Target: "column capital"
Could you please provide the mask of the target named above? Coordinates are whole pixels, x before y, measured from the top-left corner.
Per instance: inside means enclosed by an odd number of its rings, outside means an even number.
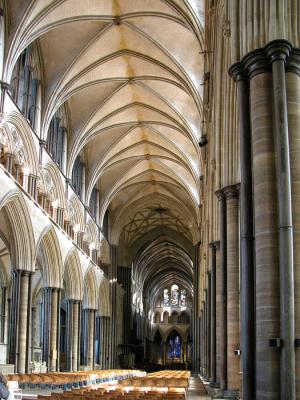
[[[246,55],[242,61],[242,64],[246,74],[247,75],[249,80],[250,80],[255,76],[262,73],[271,72],[271,66],[265,51],[263,48],[262,48],[251,51],[249,54]]]
[[[250,80],[255,76],[262,73],[271,72],[272,63],[277,60],[281,60],[287,65],[286,69],[296,73],[300,76],[300,68],[299,64],[300,58],[300,49],[294,48],[290,42],[284,39],[277,39],[279,40],[274,40],[268,43],[265,47],[256,49],[250,52],[239,62],[233,64],[228,70],[229,74],[236,82],[247,79]]]
[[[48,286],[47,287],[43,287],[43,290],[46,292],[57,292],[61,291],[61,288]]]
[[[285,63],[289,57],[290,53],[291,53],[292,47],[291,43],[286,40],[280,39],[279,40],[275,40],[270,42],[265,48],[266,54],[268,57],[271,63],[272,63],[279,60],[284,62]]]
[[[238,184],[234,184],[236,185],[230,185],[226,187],[223,188],[224,195],[226,199],[226,200],[234,198],[238,198],[239,196],[239,191],[240,185]]]
[[[228,72],[232,79],[236,82],[243,80],[247,80],[247,75],[243,65],[242,62],[237,62],[230,66]]]
[[[300,75],[300,49],[293,49],[286,63],[286,68],[287,72],[291,72],[297,74],[299,77]]]
[[[223,189],[220,189],[216,191],[215,194],[217,197],[219,201],[223,200],[225,199],[225,195]]]
[[[80,304],[81,302],[81,300],[73,299],[68,298],[67,300],[66,298],[66,302],[70,304]]]
[[[24,270],[17,268],[16,268],[12,270],[12,274],[16,276],[18,275],[23,276],[29,276],[34,273],[33,272],[33,271]]]

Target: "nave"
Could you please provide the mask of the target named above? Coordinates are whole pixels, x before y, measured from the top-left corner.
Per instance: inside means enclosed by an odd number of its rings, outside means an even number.
[[[55,379],[65,379],[66,374],[86,374],[88,383],[92,375],[130,371],[148,373],[191,373],[190,388],[186,384],[184,396],[199,396],[203,381],[208,394],[222,398],[252,400],[300,400],[300,139],[300,6],[298,0],[0,0],[0,372],[19,381],[25,376],[32,382],[40,379],[51,380],[39,385],[52,385]]]

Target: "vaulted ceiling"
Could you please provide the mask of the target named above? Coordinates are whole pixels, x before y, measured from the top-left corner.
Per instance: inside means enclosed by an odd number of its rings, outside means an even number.
[[[100,189],[101,209],[100,225],[106,210],[110,210],[112,225],[112,241],[117,244],[122,234],[131,243],[139,235],[161,224],[176,229],[195,243],[199,229],[200,180],[202,165],[199,142],[201,136],[202,108],[204,0],[38,0],[32,1],[10,0],[9,5],[10,24],[9,41],[6,46],[9,69],[3,72],[5,78],[9,83],[13,66],[21,53],[30,43],[38,39],[43,67],[42,137],[46,138],[51,119],[59,107],[66,105],[69,117],[69,135],[67,176],[71,175],[73,163],[79,153],[84,154],[87,171],[87,202],[95,184]]]

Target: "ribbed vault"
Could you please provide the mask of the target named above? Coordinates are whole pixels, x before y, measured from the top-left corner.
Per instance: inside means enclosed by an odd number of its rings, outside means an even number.
[[[100,191],[100,225],[102,225],[106,210],[109,209],[112,220],[117,224],[113,241],[117,244],[123,227],[128,227],[134,217],[128,210],[133,203],[140,210],[146,197],[161,195],[168,199],[170,214],[179,220],[178,203],[186,205],[191,215],[182,231],[186,231],[199,225],[200,179],[202,163],[198,144],[201,136],[202,113],[203,41],[204,1],[184,0],[134,0],[90,0],[86,3],[79,0],[53,0],[29,2],[26,10],[22,8],[17,0],[11,0],[8,12],[12,17],[6,57],[7,61],[3,80],[10,81],[14,66],[21,52],[33,42],[37,41],[42,59],[44,103],[41,124],[41,136],[46,139],[50,122],[56,111],[62,106],[66,108],[69,122],[68,157],[66,174],[70,178],[76,157],[84,153],[87,192],[85,200],[88,205],[92,190],[96,186]]]
[[[186,288],[189,293],[193,293],[193,262],[186,250],[173,240],[163,237],[159,237],[147,245],[140,251],[135,260],[133,277],[137,286],[143,292],[143,297],[147,299],[147,303],[152,307],[155,300],[159,292],[166,286],[170,286],[174,283],[181,285],[181,287]]]
[[[200,211],[200,177],[204,173],[199,144],[202,134],[203,113],[204,33],[204,0],[41,0],[25,2],[10,0],[7,12],[11,16],[5,58],[4,81],[10,82],[16,62],[24,49],[35,41],[41,59],[42,113],[38,128],[41,139],[47,140],[51,120],[64,109],[67,122],[67,151],[65,171],[67,178],[71,178],[74,164],[79,155],[85,164],[85,192],[81,199],[88,207],[94,188],[99,189],[99,224],[103,228],[109,211],[109,227],[107,240],[120,248],[125,260],[134,261],[134,283],[151,302],[163,286],[175,282],[193,293],[193,267],[190,248],[199,241]],[[83,298],[85,307],[97,308],[90,269],[83,281]],[[72,203],[74,209],[80,210],[79,200]],[[142,295],[139,291],[140,305]]]

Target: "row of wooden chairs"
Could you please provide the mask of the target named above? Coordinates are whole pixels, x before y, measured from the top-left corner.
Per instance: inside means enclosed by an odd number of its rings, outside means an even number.
[[[151,390],[147,390],[132,388],[126,388],[126,391],[122,386],[113,387],[108,386],[104,387],[75,389],[69,392],[57,393],[52,393],[51,396],[38,396],[38,400],[86,400],[84,399],[93,400],[144,400],[154,400],[158,399],[171,400],[185,400],[185,392],[175,388],[171,388],[163,391],[153,388]]]
[[[164,370],[166,371],[161,371],[153,373],[148,374],[144,377],[137,377],[130,379],[125,379],[120,383],[124,386],[131,386],[142,387],[140,386],[149,387],[168,387],[187,388],[189,384],[190,371],[180,371]]]
[[[7,375],[7,381],[18,381],[20,389],[28,387],[33,388],[37,387],[47,389],[60,388],[64,390],[70,389],[73,387],[78,387],[115,380],[119,380],[131,377],[139,376],[146,373],[141,371],[133,370],[95,370],[91,371],[65,372],[32,373],[30,374],[11,374]]]

